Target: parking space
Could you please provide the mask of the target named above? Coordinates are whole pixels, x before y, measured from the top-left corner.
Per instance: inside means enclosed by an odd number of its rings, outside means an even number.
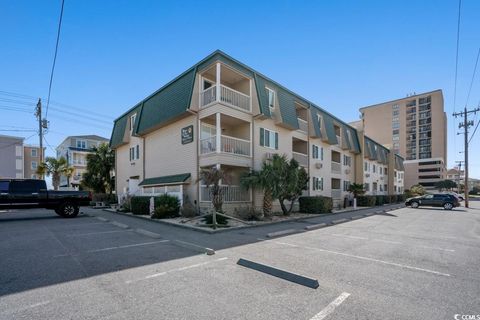
[[[62,319],[72,317],[82,319],[129,319],[141,317],[147,319],[353,319],[383,319],[393,316],[398,319],[452,319],[454,314],[479,311],[480,278],[477,269],[480,263],[479,209],[448,211],[405,208],[310,231],[271,238],[265,237],[268,232],[305,226],[307,222],[297,222],[276,227],[257,228],[211,235],[95,211],[75,219],[61,219],[43,210],[1,213],[0,221],[0,319]],[[248,259],[284,270],[317,279],[320,287],[313,289],[255,270],[236,265],[239,258]],[[216,248],[216,255],[209,256],[175,243],[179,240]],[[138,233],[140,227],[148,233]],[[160,237],[147,236],[152,232]],[[116,221],[127,228],[112,223]]]

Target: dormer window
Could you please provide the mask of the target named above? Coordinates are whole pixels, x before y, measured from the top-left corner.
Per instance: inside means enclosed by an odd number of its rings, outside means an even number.
[[[322,129],[322,116],[319,114],[317,114],[318,125],[320,130]]]
[[[134,129],[136,117],[136,113],[134,114],[130,117],[130,134],[132,134]]]
[[[275,103],[275,91],[269,88],[266,88],[268,97],[268,105],[270,109],[270,110],[274,109]]]
[[[84,140],[77,140],[76,143],[76,147],[82,149],[86,149],[86,141]]]

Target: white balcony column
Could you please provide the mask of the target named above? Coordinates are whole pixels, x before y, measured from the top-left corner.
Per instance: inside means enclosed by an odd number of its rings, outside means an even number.
[[[220,153],[221,151],[221,113],[216,113],[216,153]]]
[[[216,99],[217,101],[221,101],[220,97],[221,93],[221,86],[220,88],[221,82],[221,65],[218,61],[216,64]]]

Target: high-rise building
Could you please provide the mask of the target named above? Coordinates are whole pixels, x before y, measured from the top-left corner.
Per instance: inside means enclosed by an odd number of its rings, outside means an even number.
[[[444,109],[443,95],[441,89],[429,92],[411,95],[403,98],[360,108],[362,120],[356,123],[356,127],[363,126],[366,135],[374,139],[381,144],[390,148],[405,158],[405,188],[409,188],[413,185],[420,184],[429,189],[434,188],[436,182],[445,178],[447,158],[447,119]]]

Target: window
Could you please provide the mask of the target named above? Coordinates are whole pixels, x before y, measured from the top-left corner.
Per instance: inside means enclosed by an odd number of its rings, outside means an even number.
[[[11,182],[7,181],[0,181],[0,193],[8,193],[9,191],[9,183]]]
[[[379,187],[379,191],[383,192],[383,185],[380,184]]]
[[[37,149],[31,149],[31,157],[38,157]]]
[[[394,117],[399,115],[399,110],[394,110],[396,111],[393,111],[392,115],[394,116]]]
[[[364,187],[365,191],[368,191],[366,192],[370,191],[370,184],[369,183],[365,183]]]
[[[399,121],[399,117],[393,117],[392,121],[394,122],[398,122]]]
[[[31,168],[32,170],[36,170],[38,166],[38,163],[36,161],[32,161],[31,164]]]
[[[320,131],[322,128],[322,119],[321,115],[317,114],[317,118]]]
[[[384,168],[384,174],[387,175],[388,175],[388,169],[386,168]]]
[[[345,166],[349,166],[350,168],[351,164],[351,157],[346,155],[343,155],[343,165]]]
[[[315,190],[319,190],[319,191],[323,190],[323,178],[321,177],[312,177],[312,189]]]
[[[394,104],[393,106],[392,104],[392,110],[398,110],[399,109],[399,105],[398,104]]]
[[[349,188],[350,184],[350,181],[343,181],[343,191],[347,192]]]
[[[399,129],[396,129],[392,131],[393,136],[394,135],[398,135],[399,133]]]
[[[136,147],[131,147],[130,150],[130,161],[134,160],[138,160],[140,158],[139,145],[134,146]]]
[[[395,129],[399,129],[400,125],[399,122],[393,122],[392,124],[392,128]]]
[[[384,184],[384,191],[388,191],[387,188],[388,190],[387,184]]]
[[[383,168],[381,167],[379,167],[379,174],[383,174]]]
[[[368,171],[368,163],[366,162],[364,162],[364,171]]]
[[[23,181],[12,181],[10,188],[13,194],[14,193],[29,193],[38,192],[40,188],[40,182],[38,181],[27,180]]]
[[[399,135],[397,134],[392,136],[392,141],[399,141]]]
[[[130,117],[130,133],[132,134],[134,129],[136,117],[136,113],[134,114]]]
[[[373,168],[373,173],[376,173],[376,166],[374,163]]]
[[[77,140],[76,143],[76,147],[82,149],[86,149],[86,145],[87,145],[85,140]]]
[[[318,146],[314,145],[312,145],[312,158],[314,159],[318,159],[319,157],[319,150]]]
[[[375,181],[372,185],[372,191],[377,191],[377,184]]]
[[[32,174],[31,177],[31,179],[38,179],[36,174]]]
[[[266,88],[268,97],[268,105],[270,109],[273,109],[275,105],[275,91],[269,88]]]
[[[262,128],[260,128],[260,145],[266,147],[273,149],[278,149],[278,133],[273,131]]]

